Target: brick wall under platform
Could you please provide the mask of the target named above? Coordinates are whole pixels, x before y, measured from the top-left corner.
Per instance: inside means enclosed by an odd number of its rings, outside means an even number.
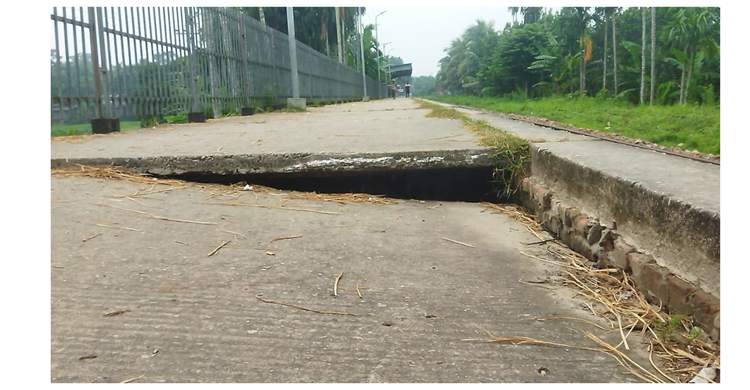
[[[532,177],[523,179],[520,196],[522,205],[536,216],[541,224],[569,247],[595,264],[599,268],[609,268],[616,267],[628,272],[636,288],[641,291],[649,302],[665,307],[672,314],[678,314],[693,317],[695,323],[699,326],[715,341],[719,341],[720,329],[720,299],[671,271],[668,264],[661,264],[647,252],[647,248],[638,248],[637,243],[627,242],[618,232],[616,222],[603,223],[594,216],[585,214],[578,208],[572,205],[572,201],[559,197],[550,189]]]

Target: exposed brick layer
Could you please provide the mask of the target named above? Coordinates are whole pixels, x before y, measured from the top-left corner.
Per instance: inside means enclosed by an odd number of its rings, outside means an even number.
[[[636,287],[652,303],[664,305],[670,313],[692,316],[695,322],[715,340],[719,339],[720,300],[671,272],[668,268],[658,264],[653,257],[640,251],[632,243],[628,243],[617,234],[616,226],[609,227],[601,223],[593,216],[585,215],[577,208],[555,195],[553,191],[532,178],[525,178],[522,183],[521,199],[524,207],[534,212],[539,221],[572,249],[596,264],[600,268],[617,267],[629,273]]]

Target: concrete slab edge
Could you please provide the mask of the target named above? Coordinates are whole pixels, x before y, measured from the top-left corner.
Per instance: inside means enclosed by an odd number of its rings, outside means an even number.
[[[650,189],[646,186],[560,156],[538,144],[531,144],[532,162],[531,176],[553,189],[557,195],[574,201],[578,208],[610,226],[615,225],[621,235],[652,255],[660,265],[667,266],[682,277],[699,286],[706,291],[718,297],[720,293],[720,216],[718,212],[703,209],[687,203],[667,194]]]
[[[683,278],[665,266],[657,264],[655,258],[641,250],[621,236],[618,231],[601,223],[596,217],[585,214],[568,199],[560,197],[551,189],[530,176],[522,181],[520,195],[522,206],[533,212],[544,226],[572,249],[596,264],[600,268],[616,267],[628,272],[637,289],[642,292],[649,302],[665,307],[671,314],[679,314],[693,317],[694,321],[716,342],[720,338],[720,302],[719,298]]]
[[[52,169],[78,165],[95,166],[118,166],[135,172],[159,175],[205,174],[218,175],[251,174],[284,174],[303,173],[308,175],[325,174],[390,172],[419,169],[474,168],[494,167],[496,163],[492,158],[490,150],[474,149],[470,150],[422,151],[387,153],[317,153],[255,154],[192,156],[167,156],[130,158],[120,157],[108,158],[52,159],[51,164]]]

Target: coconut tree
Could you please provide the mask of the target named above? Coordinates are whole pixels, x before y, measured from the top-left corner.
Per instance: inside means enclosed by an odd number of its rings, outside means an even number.
[[[646,7],[641,7],[642,21],[642,33],[641,56],[641,70],[640,89],[640,93],[639,104],[643,105],[644,101],[645,73],[646,55]]]
[[[654,92],[655,84],[655,75],[656,37],[656,7],[651,7],[651,69],[650,92],[650,105],[653,105]]]
[[[612,36],[613,58],[613,73],[614,87],[614,91],[615,97],[618,93],[618,82],[617,77],[618,73],[617,52],[616,26],[616,17],[620,7],[607,7],[612,21]]]
[[[668,42],[672,47],[671,51],[682,64],[681,69],[682,73],[680,85],[680,104],[686,104],[693,70],[696,63],[696,56],[699,51],[705,52],[709,57],[718,53],[719,26],[714,9],[689,7],[683,8],[671,9],[669,21],[665,26],[667,33]]]

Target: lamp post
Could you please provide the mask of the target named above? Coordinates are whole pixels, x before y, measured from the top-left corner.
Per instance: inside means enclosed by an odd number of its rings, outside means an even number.
[[[380,78],[380,62],[379,51],[380,53],[379,47],[376,51],[378,68],[378,94],[379,99],[382,99],[381,76]],[[380,42],[378,36],[378,28],[377,17],[388,11],[383,11],[375,16],[375,22],[376,40],[378,43]]]
[[[388,50],[388,77],[390,80],[391,76],[391,63],[390,52],[394,49],[392,48]]]
[[[385,43],[383,45],[383,52],[386,53],[385,48],[386,50],[386,46],[394,42],[391,42],[393,41]],[[389,79],[387,82],[390,83]]]

